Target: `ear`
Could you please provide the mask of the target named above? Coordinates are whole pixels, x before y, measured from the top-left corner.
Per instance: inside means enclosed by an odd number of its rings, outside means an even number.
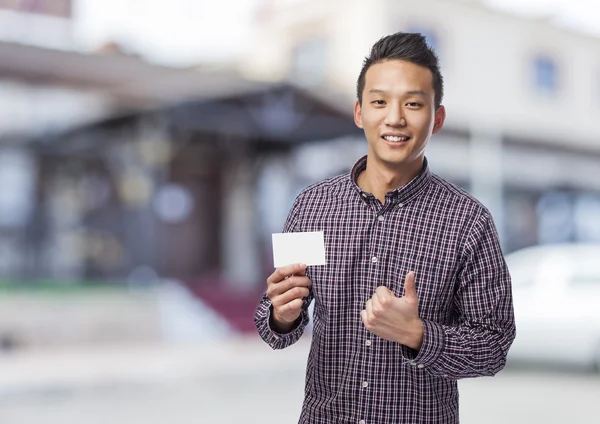
[[[441,104],[436,111],[435,113],[434,120],[434,124],[432,132],[432,134],[436,134],[437,133],[442,129],[446,116],[445,107]]]
[[[358,127],[362,129],[364,128],[362,122],[362,111],[360,103],[358,101],[355,103],[354,112],[354,121],[357,126]]]

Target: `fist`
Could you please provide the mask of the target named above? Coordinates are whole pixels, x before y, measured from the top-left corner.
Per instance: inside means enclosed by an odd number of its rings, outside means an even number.
[[[306,265],[302,264],[293,264],[276,269],[267,280],[267,290],[266,294],[271,301],[273,308],[273,320],[279,329],[290,330],[302,312],[303,298],[309,295],[309,287],[311,283],[309,279],[306,275]]]
[[[397,342],[418,350],[422,344],[423,334],[423,324],[419,317],[418,308],[418,301],[415,282],[415,273],[411,271],[407,275],[405,281],[405,296],[398,298],[389,289],[383,286],[378,287],[372,297],[366,301],[365,307],[361,312],[361,318],[367,330],[384,339]]]

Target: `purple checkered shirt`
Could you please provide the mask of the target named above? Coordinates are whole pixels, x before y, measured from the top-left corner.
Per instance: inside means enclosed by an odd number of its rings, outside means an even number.
[[[421,173],[406,185],[386,195],[384,206],[371,194],[363,191],[356,183],[358,175],[366,168],[366,157],[362,157],[348,174],[334,177],[308,187],[297,197],[286,222],[284,232],[324,231],[327,265],[307,267],[307,275],[312,282],[310,293],[303,303],[303,311],[296,327],[290,333],[278,334],[270,326],[271,302],[264,294],[255,315],[255,323],[261,337],[274,349],[283,349],[300,339],[309,320],[307,309],[311,301],[315,301],[311,350],[308,358],[304,402],[299,422],[309,424],[459,423],[458,379],[493,375],[504,367],[507,352],[515,336],[515,330],[510,279],[490,212],[469,194],[430,172],[426,160]],[[403,296],[405,275],[411,270],[415,271],[420,317],[424,324],[423,344],[419,351],[380,338],[368,331],[361,321],[360,312],[379,285],[385,285],[398,297]]]

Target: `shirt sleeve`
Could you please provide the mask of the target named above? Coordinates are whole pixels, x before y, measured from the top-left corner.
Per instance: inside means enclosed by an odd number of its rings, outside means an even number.
[[[494,375],[505,367],[507,353],[516,335],[510,275],[500,247],[496,230],[489,212],[485,209],[473,226],[466,240],[454,304],[458,318],[458,325],[444,325],[423,319],[424,334],[421,348],[411,362],[433,375],[456,379]]]
[[[303,299],[302,311],[294,328],[289,333],[279,333],[272,328],[271,324],[272,304],[265,291],[262,296],[254,316],[254,322],[260,336],[272,349],[283,349],[297,342],[303,334],[306,326],[309,322],[309,317],[308,308],[313,298],[312,286],[309,286],[309,295]],[[299,212],[301,201],[300,195],[295,200],[293,207],[289,213],[282,232],[292,232],[299,231]],[[308,268],[305,274],[310,277],[310,272]]]

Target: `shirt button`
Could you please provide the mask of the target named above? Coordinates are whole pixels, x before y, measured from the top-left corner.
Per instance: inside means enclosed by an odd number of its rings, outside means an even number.
[[[367,198],[367,195],[364,193],[362,193],[362,197],[365,198]]]
[[[364,388],[368,387],[368,381],[367,383],[366,381],[362,383],[362,387]]]
[[[410,361],[410,364],[414,366],[418,364],[414,361]]]
[[[370,340],[366,340],[365,345],[367,346],[371,346],[372,342]]]
[[[424,368],[424,365],[423,364],[420,364],[416,367],[420,369]]]
[[[381,222],[382,220],[383,222],[385,218],[381,215],[380,215],[376,218]]]
[[[360,419],[359,424],[366,424],[365,420],[361,420]]]
[[[377,257],[372,257],[371,261],[373,262],[371,263],[376,263],[378,261]]]

